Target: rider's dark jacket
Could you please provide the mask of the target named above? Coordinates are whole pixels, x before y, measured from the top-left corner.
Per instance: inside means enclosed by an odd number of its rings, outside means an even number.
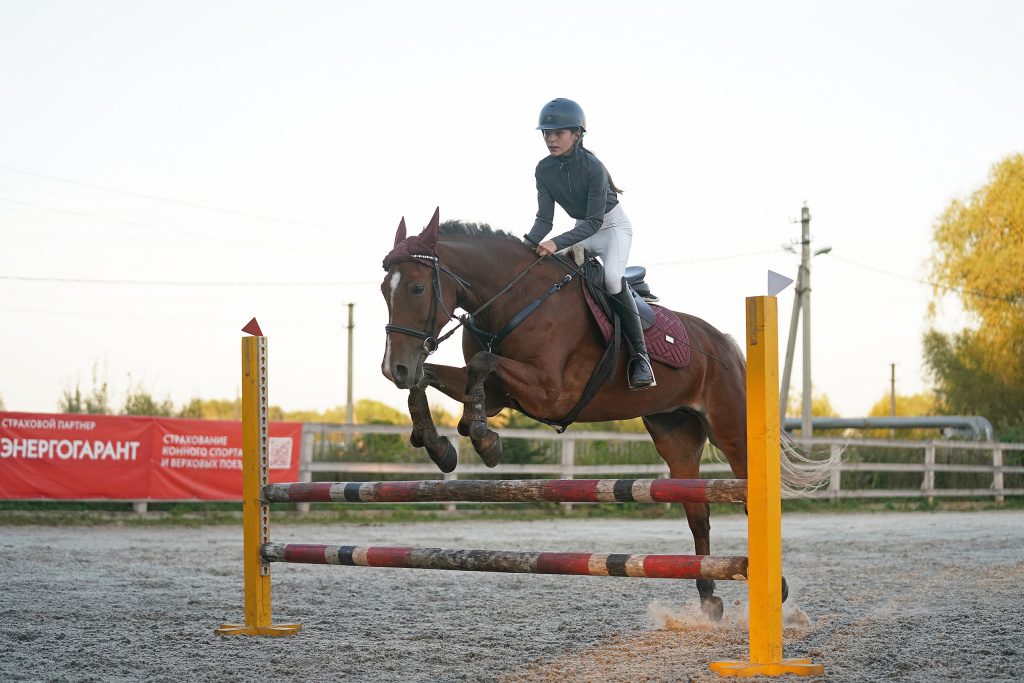
[[[604,215],[618,204],[617,196],[610,186],[607,170],[597,157],[577,144],[570,156],[546,157],[537,164],[535,173],[538,196],[538,210],[534,225],[527,237],[538,245],[551,230],[555,203],[562,207],[571,218],[586,221],[553,239],[558,251],[583,240],[597,232],[603,223]]]

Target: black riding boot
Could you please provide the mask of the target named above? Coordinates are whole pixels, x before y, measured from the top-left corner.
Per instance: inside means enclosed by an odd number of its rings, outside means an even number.
[[[622,331],[632,351],[632,356],[627,371],[629,390],[640,390],[656,386],[652,365],[646,349],[641,322],[631,291],[623,278],[621,291],[617,294],[611,295],[619,305],[615,308],[620,318]]]

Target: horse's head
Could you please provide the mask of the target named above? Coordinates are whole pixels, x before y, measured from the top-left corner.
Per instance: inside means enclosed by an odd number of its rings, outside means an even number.
[[[404,217],[398,228],[393,249],[384,260],[383,266],[387,273],[381,287],[389,312],[389,322],[386,326],[387,340],[381,372],[400,389],[409,389],[423,380],[423,361],[437,346],[437,335],[449,318],[447,311],[454,309],[455,291],[449,284],[451,291],[445,292],[440,277],[440,269],[435,250],[439,232],[439,212],[435,211],[432,220],[420,235],[407,238]]]

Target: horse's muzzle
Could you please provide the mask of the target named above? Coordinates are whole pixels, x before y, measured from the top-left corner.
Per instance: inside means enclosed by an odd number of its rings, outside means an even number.
[[[422,380],[423,372],[423,361],[422,356],[418,356],[411,365],[406,363],[399,362],[393,363],[389,366],[386,365],[382,367],[383,374],[395,384],[398,389],[409,389],[417,385]]]
[[[399,388],[404,389],[410,388],[407,382],[409,376],[409,368],[404,364],[396,364],[393,370],[393,381]]]

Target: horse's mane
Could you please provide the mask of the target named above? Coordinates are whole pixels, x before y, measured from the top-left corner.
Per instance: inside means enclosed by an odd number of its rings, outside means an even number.
[[[451,219],[440,223],[439,228],[440,235],[458,235],[481,236],[488,236],[515,242],[522,243],[520,238],[506,231],[496,229],[486,223],[477,223]]]

